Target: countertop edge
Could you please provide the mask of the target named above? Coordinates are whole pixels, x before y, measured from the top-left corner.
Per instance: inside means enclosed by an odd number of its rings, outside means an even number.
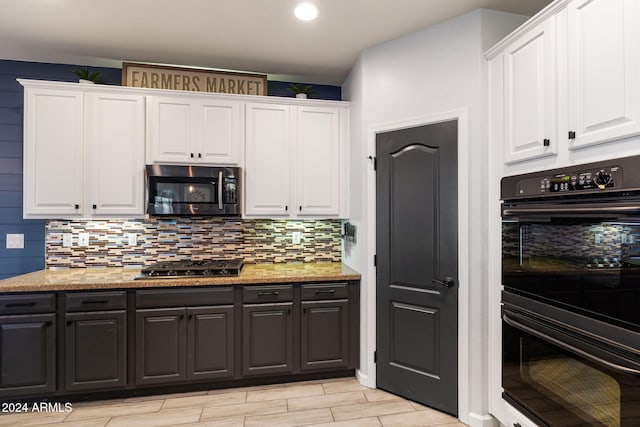
[[[43,270],[0,281],[0,293],[40,292],[129,289],[143,289],[169,287],[231,286],[236,285],[253,285],[283,283],[310,283],[328,281],[354,281],[361,280],[361,275],[342,263],[322,264],[318,269],[331,269],[336,271],[325,271],[313,272],[313,266],[293,266],[289,265],[264,267],[256,266],[250,268],[252,274],[243,274],[231,277],[168,279],[154,279],[132,280],[139,271],[130,269],[119,268],[103,269],[109,273],[120,276],[108,280],[100,278],[100,270],[90,269],[74,269],[59,271]],[[65,282],[64,273],[80,275],[81,281],[69,279]],[[261,275],[261,267],[266,271]],[[62,276],[54,280],[51,277]],[[277,272],[282,269],[281,275]],[[295,274],[291,274],[293,269]]]

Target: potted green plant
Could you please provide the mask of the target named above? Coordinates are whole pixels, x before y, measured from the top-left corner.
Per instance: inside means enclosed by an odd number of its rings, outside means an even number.
[[[308,96],[312,93],[312,86],[310,85],[294,84],[289,84],[291,85],[286,89],[295,94],[296,98],[308,98]]]
[[[102,83],[103,81],[100,76],[100,71],[95,71],[91,72],[88,68],[80,68],[78,69],[70,69],[69,71],[73,74],[79,79],[79,83],[91,84],[96,83]]]

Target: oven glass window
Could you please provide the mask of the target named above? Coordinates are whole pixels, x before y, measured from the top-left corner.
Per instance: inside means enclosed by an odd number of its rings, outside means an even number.
[[[548,222],[503,222],[503,285],[509,290],[609,322],[614,322],[626,328],[640,329],[640,275],[640,223],[589,221],[565,221]]]
[[[544,421],[554,426],[598,425],[613,427],[624,425],[622,405],[625,400],[621,386],[625,381],[611,373],[539,339],[505,324],[504,330],[504,346],[503,383],[506,392],[520,404],[540,417]],[[627,381],[636,385],[626,390],[636,394],[638,380]]]

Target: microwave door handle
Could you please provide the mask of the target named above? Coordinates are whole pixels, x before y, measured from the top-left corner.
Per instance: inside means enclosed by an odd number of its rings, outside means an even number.
[[[542,332],[529,327],[503,314],[502,318],[504,322],[511,326],[526,332],[541,339],[549,342],[572,353],[577,354],[601,366],[605,366],[617,372],[634,375],[640,375],[640,370],[631,368],[610,362],[590,353],[580,349],[562,341],[552,337]]]
[[[223,172],[219,170],[218,175],[218,208],[223,211]]]

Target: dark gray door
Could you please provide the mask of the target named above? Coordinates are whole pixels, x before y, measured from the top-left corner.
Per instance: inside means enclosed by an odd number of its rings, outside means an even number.
[[[108,388],[122,387],[126,385],[126,311],[115,311],[80,313],[66,313],[65,350],[65,389],[70,391],[83,390],[94,390]]]
[[[345,298],[341,300],[315,301],[305,301],[301,302],[302,309],[301,340],[301,370],[309,370],[326,369],[331,368],[336,369],[341,368],[346,369],[349,363],[349,349],[348,345],[349,335],[349,323],[348,302]]]
[[[457,415],[457,134],[457,120],[380,134],[377,137],[377,206],[377,383],[378,387],[434,408]]]
[[[243,305],[243,316],[242,336],[243,344],[243,376],[282,373],[289,373],[293,371],[293,324],[292,313],[293,303],[286,303],[262,304]]]
[[[45,394],[54,392],[56,388],[55,375],[56,350],[55,343],[55,314],[34,314],[36,315],[8,316],[0,317],[0,397],[12,398],[17,396]]]
[[[186,310],[182,308],[165,308],[161,309],[136,310],[136,384],[141,385],[184,381],[186,377],[186,348],[187,332],[185,314]]]
[[[234,306],[225,306],[223,307],[209,307],[187,308],[188,322],[187,379],[213,379],[234,377],[234,351],[235,345]]]

